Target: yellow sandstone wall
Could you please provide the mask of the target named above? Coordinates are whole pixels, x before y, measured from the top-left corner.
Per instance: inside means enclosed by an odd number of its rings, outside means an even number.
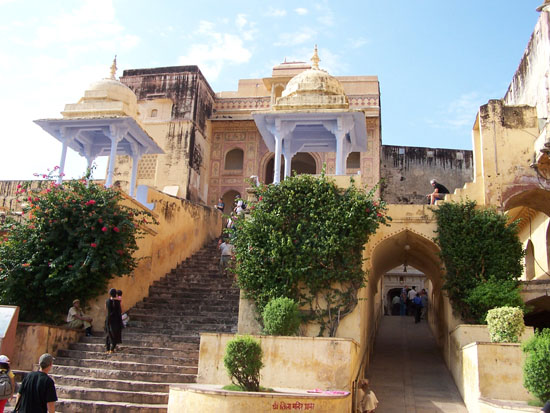
[[[45,353],[56,354],[57,350],[64,348],[68,348],[69,344],[77,342],[84,332],[77,330],[61,326],[54,326],[42,324],[19,322],[17,326],[15,353],[11,360],[11,368],[18,370],[25,370],[29,371],[33,370],[33,366],[38,363],[39,357]]]
[[[336,396],[320,395],[315,395],[289,390],[283,392],[251,393],[223,391],[217,386],[183,385],[171,385],[170,390],[168,408],[168,413],[193,412],[265,412],[277,410],[306,411],[321,413],[346,413],[351,412],[351,395]]]
[[[261,379],[260,384],[265,387],[276,387],[331,390],[345,390],[350,391],[359,360],[359,346],[354,340],[338,338],[266,336],[254,336],[260,341],[263,352],[263,360],[264,366],[261,371]],[[200,345],[198,383],[226,385],[231,383],[223,363],[223,359],[227,342],[236,336],[227,334],[202,333]]]
[[[206,242],[220,235],[222,221],[221,214],[214,208],[196,204],[189,201],[170,196],[150,188],[147,201],[156,204],[153,211],[159,222],[159,226],[148,226],[149,233],[143,238],[138,240],[139,249],[136,253],[141,260],[138,266],[131,275],[112,279],[105,294],[92,301],[85,312],[93,317],[93,329],[102,331],[105,315],[105,304],[109,287],[123,290],[123,309],[128,309],[147,296],[149,287],[155,281],[161,278],[184,260],[200,249]],[[127,199],[135,207],[145,208],[135,201]]]

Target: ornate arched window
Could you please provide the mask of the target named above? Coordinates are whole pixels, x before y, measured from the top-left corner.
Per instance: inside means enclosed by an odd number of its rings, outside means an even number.
[[[236,148],[231,150],[226,154],[224,166],[225,170],[242,170],[243,168],[244,154],[243,150],[239,148]]]

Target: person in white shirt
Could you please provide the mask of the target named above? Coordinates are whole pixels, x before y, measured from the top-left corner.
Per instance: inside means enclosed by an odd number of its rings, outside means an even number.
[[[86,332],[86,336],[92,336],[91,330],[92,322],[93,321],[91,317],[85,315],[80,307],[80,300],[78,299],[73,300],[73,306],[69,310],[66,320],[70,328],[84,328]]]
[[[407,296],[407,303],[408,315],[414,315],[414,305],[413,301],[417,294],[416,290],[414,289],[417,287],[413,286],[412,285],[412,289],[408,291]]]
[[[227,267],[232,259],[234,246],[226,240],[220,239],[218,243],[218,247],[221,251],[220,264],[220,272],[227,275],[227,270],[226,272]]]

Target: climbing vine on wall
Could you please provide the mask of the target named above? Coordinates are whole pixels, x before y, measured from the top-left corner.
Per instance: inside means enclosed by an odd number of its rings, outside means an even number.
[[[522,273],[522,260],[524,253],[517,234],[517,222],[509,223],[506,216],[491,208],[477,208],[476,203],[469,200],[461,203],[446,202],[433,209],[437,222],[437,235],[435,239],[441,250],[440,254],[445,266],[446,273],[444,287],[447,291],[454,311],[466,322],[484,324],[487,311],[495,307],[510,306],[524,307],[519,292],[519,278]]]
[[[345,190],[339,189],[332,180],[323,174],[319,177],[300,175],[287,178],[278,185],[261,185],[256,188],[258,201],[250,206],[250,215],[247,219],[239,218],[230,234],[235,248],[236,264],[234,269],[240,287],[255,303],[260,313],[272,298],[287,297],[296,300],[306,315],[306,320],[317,322],[321,326],[320,335],[334,336],[340,320],[352,311],[357,303],[357,292],[364,284],[365,275],[362,266],[362,252],[365,244],[381,223],[386,223],[389,218],[385,214],[385,203],[374,199],[374,189],[368,193],[354,185]]]
[[[35,190],[30,188],[30,184],[21,186],[17,191],[26,217],[21,222],[7,221],[4,227],[5,234],[0,241],[0,304],[20,306],[20,317],[22,321],[43,322],[61,322],[74,297],[79,298],[83,303],[106,291],[107,283],[111,278],[128,274],[137,266],[137,259],[132,255],[137,249],[136,239],[142,234],[141,225],[155,221],[150,213],[122,205],[123,195],[118,191],[83,179],[67,181],[58,186],[51,180],[43,181],[41,187]],[[43,178],[52,178],[53,172]]]

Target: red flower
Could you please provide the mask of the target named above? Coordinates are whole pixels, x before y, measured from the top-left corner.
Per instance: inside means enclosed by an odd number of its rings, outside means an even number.
[[[99,218],[98,221],[100,224],[104,222],[103,221],[102,218]]]
[[[97,244],[96,243],[92,243],[89,245],[93,248],[96,248],[97,246]]]
[[[107,232],[108,228],[107,227],[103,227],[102,230],[102,232]]]
[[[384,214],[378,213],[377,212],[377,217],[382,217],[383,215]]]
[[[369,207],[368,209],[367,207],[365,210],[366,213],[369,213],[370,211]]]
[[[24,263],[23,262],[22,267],[29,267],[30,265],[30,263]]]
[[[69,269],[73,268],[73,265],[70,265],[69,263],[68,267]]]
[[[20,189],[22,187],[21,184],[18,184],[17,187],[17,189]]]
[[[93,205],[97,202],[96,201],[92,199],[92,200],[87,201],[85,204],[87,206]]]
[[[263,200],[263,196],[260,196],[259,199],[259,201],[262,201]]]
[[[118,227],[114,226],[116,227],[113,227],[113,231],[118,233],[120,231]]]

